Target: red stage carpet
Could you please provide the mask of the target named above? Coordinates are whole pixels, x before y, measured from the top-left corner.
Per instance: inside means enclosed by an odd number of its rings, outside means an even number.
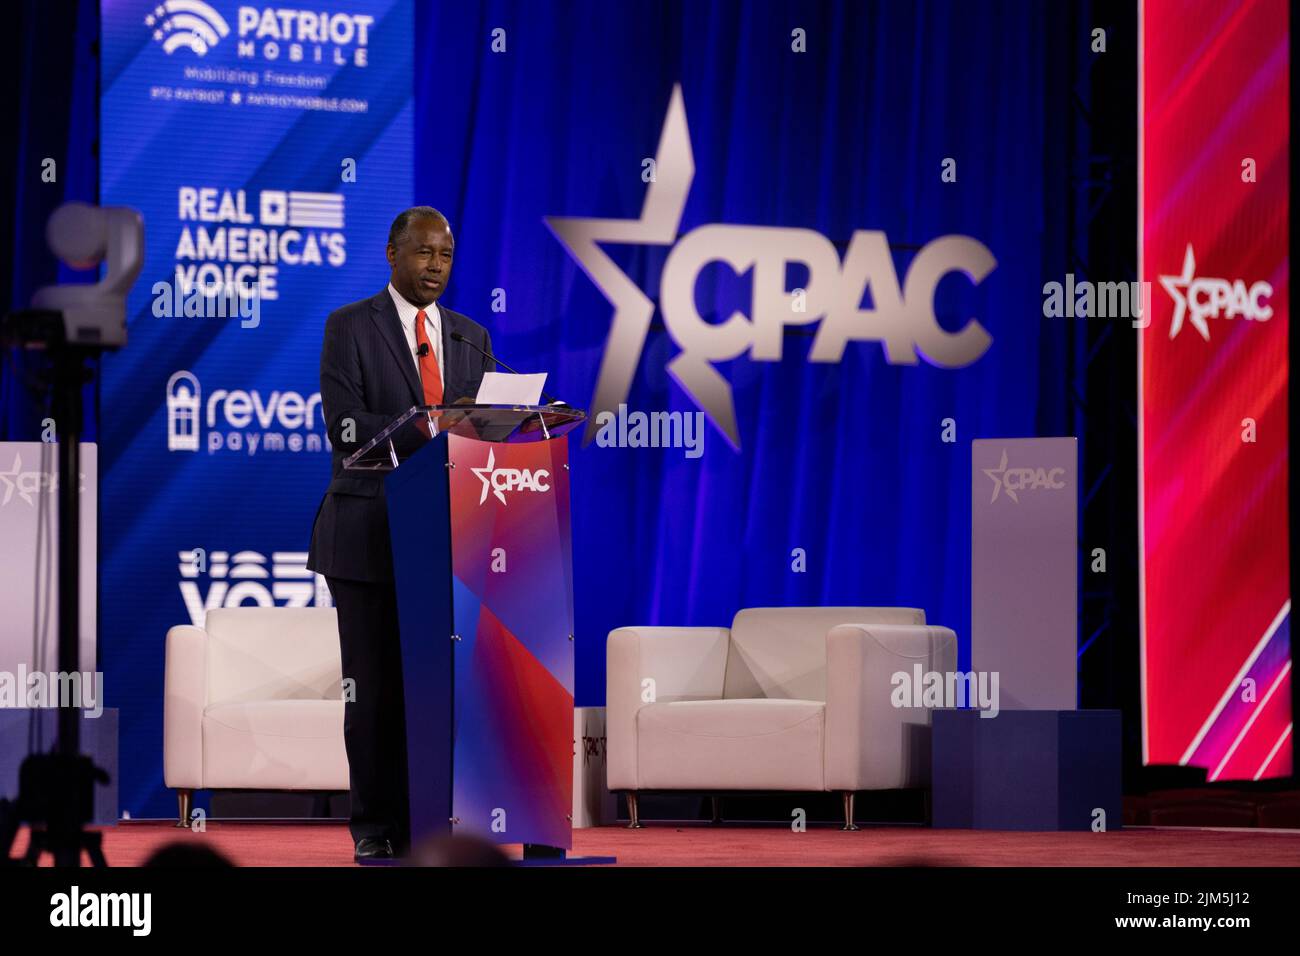
[[[784,827],[720,826],[660,823],[633,832],[621,826],[574,830],[574,856],[616,856],[623,866],[879,866],[904,865],[1021,866],[1215,866],[1300,866],[1300,831],[1247,829],[1137,828],[1107,833],[1021,833],[886,827],[846,833],[834,828],[815,828],[797,834]],[[133,821],[103,830],[106,858],[114,866],[139,866],[157,849],[175,840],[200,841],[242,866],[352,866],[352,842],[343,823],[209,822],[205,834],[180,831],[163,821]],[[20,853],[27,844],[26,832],[19,835],[15,850]],[[506,847],[516,857],[520,847]]]

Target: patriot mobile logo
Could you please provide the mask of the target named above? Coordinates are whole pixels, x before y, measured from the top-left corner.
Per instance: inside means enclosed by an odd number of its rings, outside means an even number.
[[[506,492],[528,491],[533,492],[547,492],[552,488],[549,483],[550,473],[545,469],[496,468],[494,450],[490,448],[486,465],[478,468],[471,468],[471,472],[483,483],[479,504],[484,504],[490,491],[502,505],[506,504]]]
[[[228,23],[214,8],[199,0],[166,0],[151,11],[144,19],[145,25],[151,28],[153,39],[161,44],[164,51],[170,55],[178,48],[185,47],[201,58],[224,37],[231,32]]]
[[[175,270],[174,297],[196,290],[251,289],[262,302],[279,300],[279,278],[281,267],[339,269],[347,263],[344,195],[291,190],[247,190],[185,184],[177,189],[177,208],[180,231],[174,246]],[[189,314],[175,301],[168,309],[154,309],[158,317]],[[155,287],[155,296],[165,292]]]
[[[1273,316],[1273,309],[1264,301],[1273,295],[1273,288],[1269,282],[1262,280],[1254,282],[1248,289],[1243,279],[1231,281],[1221,278],[1196,277],[1196,262],[1192,244],[1187,243],[1181,275],[1159,275],[1159,281],[1174,302],[1174,310],[1169,333],[1169,339],[1175,338],[1183,327],[1185,317],[1206,342],[1210,339],[1209,328],[1206,319],[1232,319],[1240,317],[1253,321],[1267,321]]]
[[[1009,468],[1007,450],[1003,448],[999,466],[995,468],[982,470],[993,481],[993,491],[990,503],[995,502],[1003,490],[1012,502],[1019,503],[1018,493],[1022,491],[1045,489],[1059,490],[1066,486],[1061,477],[1067,469],[1059,467],[1050,469],[1042,468]]]
[[[368,44],[374,21],[373,15],[244,5],[237,8],[236,56],[243,59],[261,58],[272,63],[281,60],[297,64],[367,67],[368,63]],[[215,8],[202,0],[163,0],[145,16],[144,23],[152,32],[152,36],[169,56],[182,46],[201,58],[232,32],[229,23]]]
[[[713,366],[748,353],[754,361],[780,361],[785,326],[820,323],[808,358],[814,362],[839,363],[849,341],[880,341],[889,364],[916,365],[921,354],[933,365],[952,369],[976,362],[990,346],[993,338],[973,317],[956,333],[947,332],[937,321],[932,304],[936,286],[947,273],[962,272],[976,286],[996,267],[996,259],[981,242],[963,235],[946,235],[930,241],[913,257],[901,290],[885,232],[856,230],[842,260],[828,237],[809,229],[721,224],[705,224],[678,238],[678,229],[695,171],[681,87],[675,85],[664,122],[652,176],[639,220],[547,216],[548,226],[615,309],[584,439],[589,444],[600,424],[626,402],[655,309],[653,301],[607,256],[600,243],[671,246],[661,274],[660,306],[668,332],[682,351],[667,364],[668,372],[738,450],[740,444],[730,384]],[[720,323],[706,322],[695,306],[695,284],[704,267],[715,262],[727,263],[738,276],[752,270],[752,303],[748,316],[738,311]],[[786,290],[787,264],[800,263],[808,269],[807,289]],[[860,309],[865,287],[870,286],[873,308]]]

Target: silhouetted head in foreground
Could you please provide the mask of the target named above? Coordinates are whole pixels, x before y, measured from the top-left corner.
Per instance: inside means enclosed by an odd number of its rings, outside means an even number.
[[[407,865],[435,867],[488,867],[509,866],[513,863],[497,845],[483,838],[472,836],[448,836],[430,840],[414,848]]]
[[[189,844],[182,842],[174,842],[156,850],[147,860],[144,865],[148,867],[181,868],[225,868],[234,866],[232,861],[217,851],[208,847]]]

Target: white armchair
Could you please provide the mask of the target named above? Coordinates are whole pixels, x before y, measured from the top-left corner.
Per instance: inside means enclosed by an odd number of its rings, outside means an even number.
[[[929,709],[895,707],[891,700],[896,672],[911,673],[918,662],[924,671],[952,672],[957,664],[957,637],[950,628],[926,625],[924,611],[908,608],[759,608],[740,610],[730,627],[624,627],[610,632],[607,644],[607,761],[609,790],[627,792],[631,827],[639,827],[637,792],[673,790],[716,791],[759,790],[842,792],[846,829],[854,829],[853,802],[856,791],[920,787],[929,785]]]
[[[202,628],[187,625],[170,628],[166,638],[164,705],[164,776],[166,786],[178,790],[179,825],[188,825],[194,789],[243,789],[348,791],[349,771],[343,737],[344,715],[341,660],[336,613],[332,608],[237,607],[210,610]]]

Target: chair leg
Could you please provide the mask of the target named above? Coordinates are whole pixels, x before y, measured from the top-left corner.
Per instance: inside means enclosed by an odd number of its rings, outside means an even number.
[[[628,791],[626,794],[629,811],[630,821],[627,828],[631,829],[643,827],[639,820],[638,807],[638,794],[634,791]]]
[[[711,824],[719,826],[722,822],[721,807],[721,797],[715,794],[711,796],[712,814]]]
[[[177,789],[178,805],[178,819],[175,826],[179,828],[188,828],[190,825],[190,817],[193,793],[193,789]]]
[[[854,801],[855,793],[852,791],[842,791],[842,795],[844,814],[844,824],[841,830],[848,831],[855,831],[860,829],[854,821]]]

